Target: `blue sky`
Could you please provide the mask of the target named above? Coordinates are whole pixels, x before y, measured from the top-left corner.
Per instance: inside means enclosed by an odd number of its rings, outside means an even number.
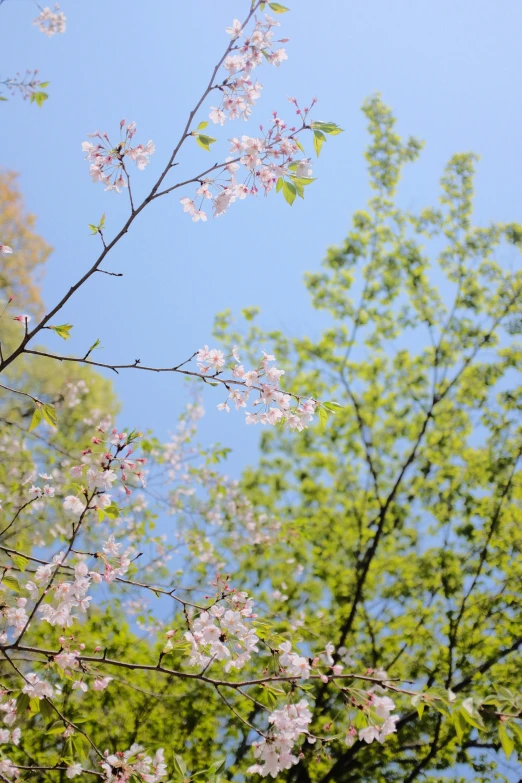
[[[317,268],[327,246],[343,238],[352,212],[363,206],[368,196],[363,157],[366,137],[360,106],[366,96],[378,90],[397,115],[399,133],[418,135],[427,142],[421,159],[403,180],[403,202],[414,209],[434,201],[442,168],[452,152],[473,150],[481,156],[477,184],[477,216],[480,221],[519,219],[522,205],[522,160],[520,99],[522,6],[517,0],[439,0],[427,4],[410,0],[321,0],[287,1],[293,12],[280,17],[290,59],[279,69],[263,66],[258,75],[265,88],[250,126],[237,120],[215,134],[222,140],[210,155],[190,144],[174,177],[190,176],[227,153],[226,139],[267,122],[274,108],[290,121],[292,114],[285,97],[293,94],[305,103],[313,96],[320,98],[315,118],[337,121],[346,132],[328,142],[313,173],[319,179],[291,209],[277,196],[236,203],[225,217],[194,225],[180,209],[179,192],[147,208],[104,266],[124,273],[123,279],[96,275],[73,300],[58,321],[76,325],[67,349],[80,352],[99,336],[105,349],[96,358],[117,363],[140,358],[144,363],[164,365],[183,360],[210,339],[215,311],[261,305],[264,324],[298,335],[317,330],[302,281],[304,271]],[[120,226],[128,208],[126,196],[107,193],[90,181],[80,145],[86,133],[100,128],[115,136],[120,118],[137,121],[137,141],[155,140],[157,151],[147,171],[134,175],[134,188],[144,196],[163,166],[228,39],[223,29],[236,17],[245,17],[248,0],[157,1],[145,5],[121,0],[62,1],[68,24],[67,34],[48,39],[30,24],[38,11],[32,0],[6,0],[0,8],[3,78],[21,69],[39,67],[41,78],[51,80],[49,101],[41,109],[15,98],[1,105],[2,143],[0,165],[19,171],[27,206],[39,216],[38,228],[55,249],[44,280],[44,296],[49,306],[91,265],[99,246],[86,227],[106,212],[109,237]],[[160,436],[171,430],[187,395],[180,377],[128,372],[115,381],[124,403],[124,424],[155,429]],[[241,415],[217,413],[218,390],[209,390],[202,437],[205,442],[217,440],[235,449],[229,466],[234,474],[255,457],[258,431],[244,426]],[[56,351],[66,346],[54,337]]]

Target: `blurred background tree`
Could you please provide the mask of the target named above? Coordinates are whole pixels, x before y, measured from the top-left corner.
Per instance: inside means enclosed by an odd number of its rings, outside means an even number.
[[[268,605],[278,628],[297,626],[315,649],[333,642],[338,663],[383,669],[391,676],[461,696],[471,690],[483,697],[500,686],[518,693],[522,683],[519,649],[522,645],[521,389],[522,275],[520,271],[521,226],[514,224],[472,224],[474,154],[453,155],[442,176],[439,203],[416,214],[400,205],[396,191],[404,166],[417,160],[422,146],[417,139],[398,136],[392,111],[376,95],[364,104],[371,141],[366,154],[372,194],[366,209],[356,212],[344,244],[329,248],[321,271],[306,275],[306,285],[326,327],[316,336],[289,337],[257,326],[254,307],[246,311],[246,328],[237,332],[227,311],[216,318],[216,333],[228,346],[237,343],[249,356],[270,345],[278,358],[286,357],[285,389],[331,402],[329,419],[295,437],[279,429],[263,432],[260,464],[244,472],[242,486],[255,505],[280,520],[282,528],[269,545],[245,546],[228,563]],[[465,719],[444,720],[444,710],[426,709],[420,720],[416,708],[404,703],[397,733],[382,746],[344,743],[345,731],[357,712],[340,691],[314,686],[316,702],[314,728],[318,735],[338,734],[339,738],[325,747],[305,746],[303,760],[280,778],[297,783],[410,782],[419,779],[465,781],[519,780],[521,768],[498,753],[502,722],[485,714],[486,736]],[[233,546],[234,518],[229,519],[231,537],[224,540],[223,554]],[[237,750],[235,770],[240,771],[247,744]],[[254,723],[260,711],[254,706],[247,718]],[[512,736],[518,752],[522,751],[521,736]]]

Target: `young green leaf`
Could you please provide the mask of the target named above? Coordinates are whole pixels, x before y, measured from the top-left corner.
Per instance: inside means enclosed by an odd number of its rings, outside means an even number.
[[[44,404],[41,409],[44,420],[51,426],[55,428],[57,427],[57,418],[56,409],[54,405],[50,404]]]
[[[42,409],[39,404],[35,409],[29,426],[29,432],[35,429],[41,423],[43,416]]]
[[[2,584],[12,590],[16,592],[20,592],[21,588],[15,576],[9,572],[5,572],[2,578]]]
[[[197,130],[204,130],[208,125],[209,124],[208,121],[201,121],[197,127]]]
[[[453,721],[459,743],[463,741],[464,732],[467,727],[467,722],[461,711],[456,711],[453,717]]]
[[[284,179],[283,186],[283,193],[284,197],[288,204],[292,205],[294,202],[297,194],[297,190],[295,186],[290,182]]]
[[[16,554],[9,554],[13,562],[20,571],[24,572],[26,568],[29,563],[28,559],[22,555]]]
[[[276,192],[278,193],[282,189],[284,182],[283,178],[281,177],[279,177],[276,184]]]
[[[499,738],[505,755],[508,761],[509,760],[513,751],[514,747],[514,742],[512,736],[508,733],[507,728],[505,722],[500,721],[499,726]]]
[[[67,340],[70,338],[70,331],[74,326],[71,324],[62,324],[64,325],[50,326],[49,328],[57,333],[62,339]]]
[[[319,419],[321,426],[324,430],[328,421],[328,414],[327,410],[323,407],[322,406],[318,408],[318,413]]]
[[[198,134],[195,138],[199,146],[206,151],[210,151],[210,145],[216,142],[216,139],[206,135],[202,134]]]
[[[176,770],[181,777],[184,778],[186,777],[187,767],[182,757],[174,753],[174,765]]]
[[[277,2],[269,2],[269,6],[271,10],[275,13],[280,14],[282,14],[289,11],[290,9]]]
[[[319,157],[321,149],[323,145],[326,140],[326,136],[322,131],[318,130],[314,130],[314,150],[316,153],[317,157]]]
[[[109,518],[114,519],[118,518],[120,515],[120,510],[117,504],[113,502],[110,505],[103,509],[104,512]]]
[[[43,91],[36,91],[31,94],[30,99],[30,103],[34,102],[40,107],[43,105],[44,101],[48,99],[48,94]]]
[[[317,129],[329,135],[337,135],[344,131],[336,123],[330,122],[314,122],[310,125],[313,129]]]

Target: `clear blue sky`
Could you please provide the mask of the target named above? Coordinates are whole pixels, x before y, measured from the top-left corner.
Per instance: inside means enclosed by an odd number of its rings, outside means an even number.
[[[257,304],[263,308],[263,323],[301,335],[316,329],[301,278],[305,270],[317,268],[327,245],[343,238],[353,210],[364,205],[368,192],[362,156],[366,140],[360,104],[371,92],[380,91],[399,117],[399,132],[415,134],[428,142],[421,160],[404,180],[404,200],[411,208],[434,201],[442,167],[453,152],[472,150],[480,154],[477,209],[479,219],[520,220],[522,209],[522,157],[520,104],[522,4],[517,0],[439,0],[432,2],[373,0],[287,0],[293,11],[281,17],[290,59],[279,69],[263,66],[258,76],[266,88],[250,128],[267,121],[273,108],[290,120],[289,94],[305,102],[316,94],[320,99],[316,118],[337,121],[347,132],[329,141],[314,172],[319,179],[291,209],[277,196],[234,204],[226,217],[195,225],[181,211],[178,194],[162,199],[144,212],[104,266],[126,274],[122,279],[95,275],[58,320],[75,324],[74,337],[66,347],[80,352],[99,336],[105,348],[99,360],[121,362],[138,358],[151,364],[175,363],[210,341],[214,312]],[[134,177],[135,188],[144,195],[167,158],[189,111],[227,42],[224,27],[245,14],[249,0],[198,1],[162,0],[144,4],[127,0],[63,0],[68,33],[47,40],[31,23],[38,11],[32,0],[7,0],[0,8],[2,79],[20,69],[39,67],[42,79],[50,79],[50,100],[40,109],[16,99],[0,106],[2,141],[0,165],[18,170],[28,207],[39,216],[38,228],[55,248],[43,286],[49,306],[90,266],[98,247],[86,226],[107,212],[108,235],[121,224],[128,200],[91,183],[80,146],[87,132],[99,129],[115,134],[121,117],[138,122],[137,141],[155,140],[158,149],[147,171]],[[128,372],[115,382],[124,403],[124,423],[144,428],[151,426],[161,435],[171,429],[186,396],[180,377]],[[216,389],[206,395],[208,414],[201,428],[204,442],[218,440],[233,447],[232,472],[254,458],[258,431],[245,427],[239,414],[218,414]],[[228,149],[224,139],[247,130],[239,120],[224,127],[220,151],[209,155],[193,145],[174,175],[193,174]],[[66,346],[55,337],[57,351]]]

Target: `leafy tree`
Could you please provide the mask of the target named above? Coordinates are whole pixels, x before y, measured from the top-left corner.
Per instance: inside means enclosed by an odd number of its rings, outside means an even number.
[[[474,154],[453,155],[442,176],[439,203],[416,214],[399,206],[396,190],[404,167],[418,158],[422,143],[398,136],[392,112],[377,95],[364,104],[371,139],[366,155],[372,194],[366,209],[354,213],[351,229],[342,245],[329,248],[321,271],[305,276],[314,308],[328,313],[330,324],[316,337],[289,338],[251,323],[245,335],[232,329],[230,313],[218,316],[215,333],[222,339],[254,351],[271,341],[278,356],[284,356],[293,379],[289,391],[307,390],[324,402],[322,424],[293,437],[282,431],[262,432],[262,460],[244,474],[243,487],[254,504],[282,521],[282,533],[267,546],[246,546],[234,553],[235,567],[264,598],[281,626],[299,623],[313,645],[335,644],[335,659],[349,669],[360,662],[444,698],[439,702],[417,696],[402,702],[396,734],[383,745],[356,741],[348,748],[343,739],[357,712],[350,696],[319,683],[315,688],[314,731],[339,737],[322,748],[309,745],[300,764],[281,777],[297,782],[414,781],[426,775],[435,780],[514,780],[497,752],[502,745],[508,757],[522,750],[521,728],[479,703],[495,691],[513,705],[496,711],[515,714],[521,710],[519,649],[522,645],[521,564],[521,386],[517,375],[522,355],[522,274],[517,270],[522,227],[514,223],[477,226],[472,222]],[[239,771],[245,747],[239,746],[235,769]],[[253,707],[248,720],[255,721],[259,709]]]

